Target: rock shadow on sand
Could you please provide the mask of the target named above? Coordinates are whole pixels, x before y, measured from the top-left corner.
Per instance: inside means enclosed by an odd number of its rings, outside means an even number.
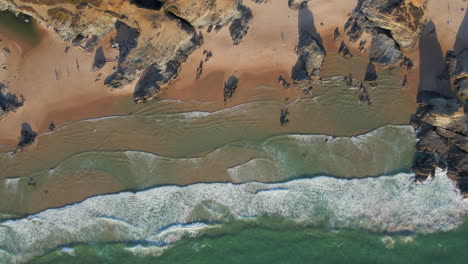
[[[420,65],[420,82],[418,88],[417,102],[422,102],[435,97],[452,98],[456,97],[452,91],[450,81],[439,77],[445,69],[446,65],[444,56],[438,39],[436,27],[432,21],[431,21],[426,24],[419,41]]]

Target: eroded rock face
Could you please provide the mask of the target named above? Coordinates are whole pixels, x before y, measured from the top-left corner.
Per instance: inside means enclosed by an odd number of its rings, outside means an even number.
[[[375,64],[379,65],[382,67],[389,67],[397,65],[401,62],[403,55],[396,45],[392,38],[391,38],[385,34],[381,33],[373,37],[370,47],[370,61]]]
[[[385,29],[390,31],[392,38],[398,43],[401,48],[405,49],[413,47],[417,41],[422,27],[422,18],[424,14],[425,5],[417,6],[412,1],[398,0],[364,0],[360,8],[367,20],[369,20],[374,26]]]
[[[454,99],[433,98],[426,102],[421,104],[420,108],[422,108],[420,115],[421,120],[431,125],[436,127],[449,128],[451,125],[465,119],[465,116],[463,106],[457,103],[458,102]]]
[[[468,120],[464,111],[463,106],[454,99],[446,99],[436,95],[426,98],[421,102],[414,119],[413,125],[419,131],[418,135],[419,141],[417,146],[418,154],[417,160],[413,168],[413,172],[417,174],[419,179],[424,179],[430,176],[434,173],[436,167],[446,168],[449,176],[456,182],[465,196],[468,196]]]
[[[215,26],[224,26],[234,19],[240,17],[240,13],[238,9],[237,1],[229,0],[167,0],[164,6],[164,10],[178,17],[183,19],[195,27]]]

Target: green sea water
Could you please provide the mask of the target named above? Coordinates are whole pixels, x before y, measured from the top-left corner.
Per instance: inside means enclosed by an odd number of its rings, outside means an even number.
[[[197,238],[185,238],[164,250],[154,250],[155,246],[147,245],[136,246],[122,243],[112,244],[97,244],[75,245],[73,256],[58,250],[30,262],[39,264],[118,263],[296,263],[468,263],[468,221],[457,229],[451,231],[432,234],[386,234],[372,233],[360,230],[333,230],[325,228],[304,226],[273,217],[225,224],[218,228],[213,229]],[[147,249],[132,252],[128,248]],[[141,255],[137,252],[147,252]]]
[[[40,38],[40,34],[36,26],[35,21],[31,17],[21,14],[17,16],[13,13],[9,11],[0,11],[0,29],[6,29],[7,32],[3,32],[4,30],[1,32],[10,35],[16,35],[13,37],[18,37],[27,44],[34,45],[38,43]]]

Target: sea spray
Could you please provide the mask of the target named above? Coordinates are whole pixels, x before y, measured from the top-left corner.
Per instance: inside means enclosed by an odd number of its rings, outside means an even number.
[[[461,224],[467,211],[467,204],[453,184],[443,171],[438,170],[434,178],[420,183],[414,181],[414,175],[402,173],[397,175],[372,178],[347,180],[328,177],[295,180],[276,184],[250,183],[236,185],[228,183],[196,184],[184,187],[171,186],[161,187],[135,193],[123,193],[93,197],[77,204],[55,209],[50,209],[23,219],[7,221],[0,224],[0,258],[7,263],[19,263],[43,254],[62,245],[92,242],[144,241],[158,245],[167,242],[160,235],[175,225],[181,225],[206,221],[211,222],[226,219],[245,219],[268,215],[284,217],[299,222],[320,224],[336,228],[358,228],[377,232],[384,231],[390,232],[409,231],[428,233],[453,229]]]

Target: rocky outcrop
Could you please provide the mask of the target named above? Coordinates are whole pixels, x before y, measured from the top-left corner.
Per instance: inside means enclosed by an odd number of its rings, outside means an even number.
[[[8,91],[8,88],[2,83],[0,83],[0,118],[9,112],[14,112],[18,108],[22,106],[23,106],[25,100],[23,96],[18,97],[14,94]]]
[[[385,34],[381,33],[373,36],[372,41],[370,47],[370,61],[373,63],[385,68],[394,66],[400,64],[403,57],[403,55],[397,46],[393,39]]]
[[[224,101],[228,101],[227,100],[232,98],[238,86],[239,80],[236,76],[230,76],[226,82],[224,84]]]
[[[16,13],[23,12],[53,28],[62,39],[91,52],[100,44],[102,37],[112,34],[111,45],[119,50],[118,66],[115,72],[105,78],[104,83],[112,88],[118,88],[138,80],[134,90],[135,102],[142,103],[156,96],[162,87],[166,85],[176,78],[182,65],[190,54],[204,41],[202,35],[197,32],[196,28],[201,28],[206,26],[218,28],[231,23],[230,30],[234,44],[237,45],[247,33],[252,15],[251,10],[241,4],[241,1],[225,0],[166,0],[152,1],[134,0],[130,1],[110,0],[95,0],[77,3],[63,0],[33,0],[24,1],[24,5],[17,5],[18,1],[8,0],[0,0],[0,10],[10,10]],[[101,48],[95,53],[95,60],[92,70],[98,70],[103,67],[106,61]]]
[[[368,21],[375,27],[385,29],[389,31],[392,37],[398,44],[401,48],[406,49],[413,47],[417,41],[422,27],[422,18],[424,14],[425,6],[413,3],[413,1],[401,0],[363,0],[360,9]]]
[[[33,144],[37,136],[37,133],[33,131],[29,124],[27,123],[23,123],[21,129],[20,139],[19,140],[16,151],[20,151],[19,152],[23,151],[27,148],[32,144]]]
[[[427,95],[419,106],[417,112],[413,118],[412,125],[418,130],[417,135],[419,139],[417,146],[418,153],[416,162],[413,168],[413,172],[417,174],[419,179],[424,179],[434,174],[435,168],[440,167],[447,169],[447,173],[458,185],[465,196],[468,196],[468,120],[462,105],[458,103],[456,99],[447,99],[435,94]]]
[[[233,20],[241,16],[240,12],[238,9],[239,6],[237,1],[227,0],[168,0],[163,7],[165,11],[174,15],[186,21],[193,26],[198,28],[212,26],[222,26],[226,25]]]
[[[465,120],[465,116],[463,106],[457,103],[455,99],[434,98],[420,104],[420,107],[418,112],[419,116],[422,121],[435,127],[450,128],[454,124],[456,124],[461,121]]]
[[[229,28],[230,34],[234,45],[238,45],[247,33],[247,32],[249,28],[249,23],[252,18],[253,18],[251,10],[248,7],[240,5],[239,10],[241,14],[240,17],[239,17],[232,21],[232,22]]]
[[[360,0],[356,8],[351,13],[349,18],[344,27],[345,32],[351,42],[355,42],[359,40],[364,32],[370,33],[373,37],[370,50],[371,61],[383,67],[400,66],[406,70],[411,70],[413,66],[412,61],[408,58],[403,56],[400,49],[408,49],[414,47],[420,35],[423,25],[422,19],[425,8],[425,3],[416,2],[407,0]],[[364,50],[362,47],[358,50]]]
[[[320,81],[320,70],[322,66],[325,56],[325,52],[323,48],[318,41],[311,34],[307,32],[300,33],[298,48],[297,46],[296,52],[299,56],[297,61],[291,72],[291,77],[296,85],[301,89],[306,90],[313,86],[312,84]]]

